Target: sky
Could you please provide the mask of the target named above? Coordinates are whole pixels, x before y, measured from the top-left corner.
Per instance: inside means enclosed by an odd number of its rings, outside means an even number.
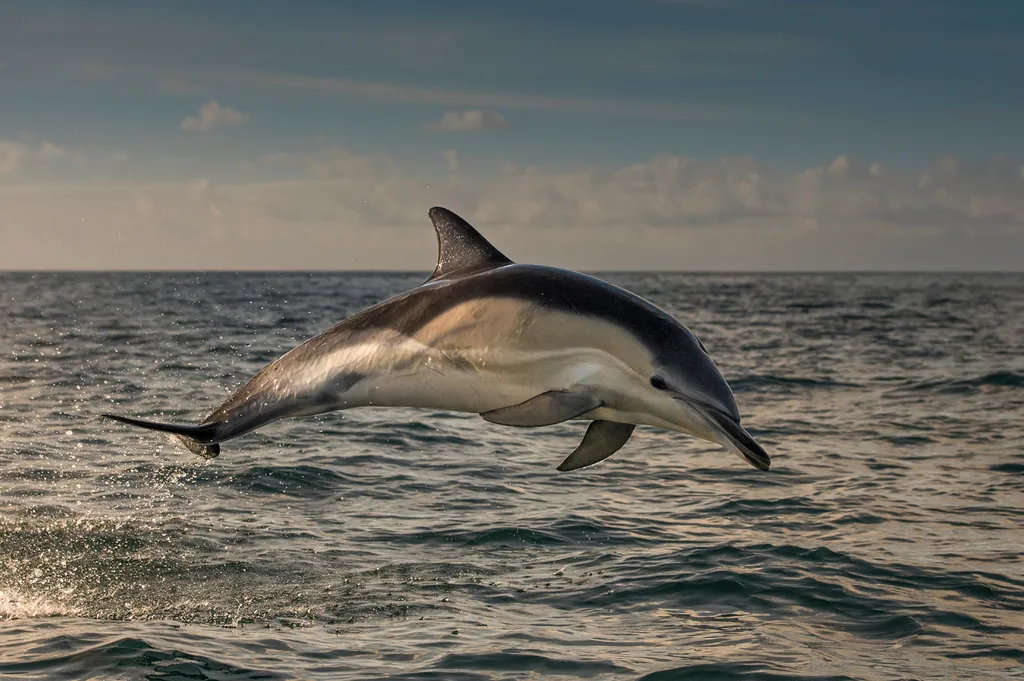
[[[0,270],[265,270],[432,269],[436,248],[426,211],[439,204],[465,216],[512,259],[589,270],[779,271],[880,270],[1024,270],[1024,4],[1018,0],[714,0],[320,1],[0,0]]]

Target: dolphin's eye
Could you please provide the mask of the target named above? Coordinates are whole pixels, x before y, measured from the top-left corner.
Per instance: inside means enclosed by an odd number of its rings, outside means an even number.
[[[651,386],[658,390],[667,390],[668,386],[666,382],[662,377],[658,376],[652,376],[650,379]]]

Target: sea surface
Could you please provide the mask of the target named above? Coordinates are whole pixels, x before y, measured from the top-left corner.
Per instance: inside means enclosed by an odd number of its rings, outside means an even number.
[[[181,422],[198,421],[264,364],[343,317],[421,282],[423,274],[308,273],[212,274],[175,273],[47,274],[7,273],[0,283],[0,679],[618,679],[803,680],[1024,679],[1024,275],[758,275],[604,274],[673,313],[701,338],[735,391],[745,424],[773,456],[772,471],[762,474],[733,455],[687,436],[641,427],[621,452],[593,468],[560,475],[554,468],[579,442],[585,423],[524,430],[490,424],[476,416],[409,409],[362,409],[279,423],[224,445],[220,458],[205,462],[166,437],[99,419],[107,411]]]

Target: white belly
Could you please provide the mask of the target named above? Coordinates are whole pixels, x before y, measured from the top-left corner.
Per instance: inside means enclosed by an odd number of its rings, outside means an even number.
[[[538,352],[524,352],[505,348],[497,350],[477,349],[458,352],[458,358],[408,340],[401,349],[392,348],[396,356],[340,396],[347,406],[394,406],[419,407],[473,413],[479,413],[520,403],[551,390],[563,390],[583,386],[605,390],[619,381],[624,369],[617,359],[597,351],[577,348]]]

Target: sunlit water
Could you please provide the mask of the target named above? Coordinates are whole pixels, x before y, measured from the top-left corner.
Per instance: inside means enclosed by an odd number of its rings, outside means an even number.
[[[367,679],[615,678],[630,679],[1021,679],[1024,666],[1024,276],[899,275],[783,276],[606,275],[672,312],[700,336],[734,388],[746,425],[773,456],[773,469],[762,474],[731,454],[681,435],[641,427],[623,450],[602,465],[564,475],[553,469],[582,436],[583,423],[524,430],[488,424],[475,416],[412,410],[360,410],[280,423],[226,445],[220,458],[207,464],[162,436],[99,420],[103,411],[196,422],[264,364],[336,320],[423,280],[421,275],[347,274],[0,274],[0,678],[249,679],[308,678]]]

